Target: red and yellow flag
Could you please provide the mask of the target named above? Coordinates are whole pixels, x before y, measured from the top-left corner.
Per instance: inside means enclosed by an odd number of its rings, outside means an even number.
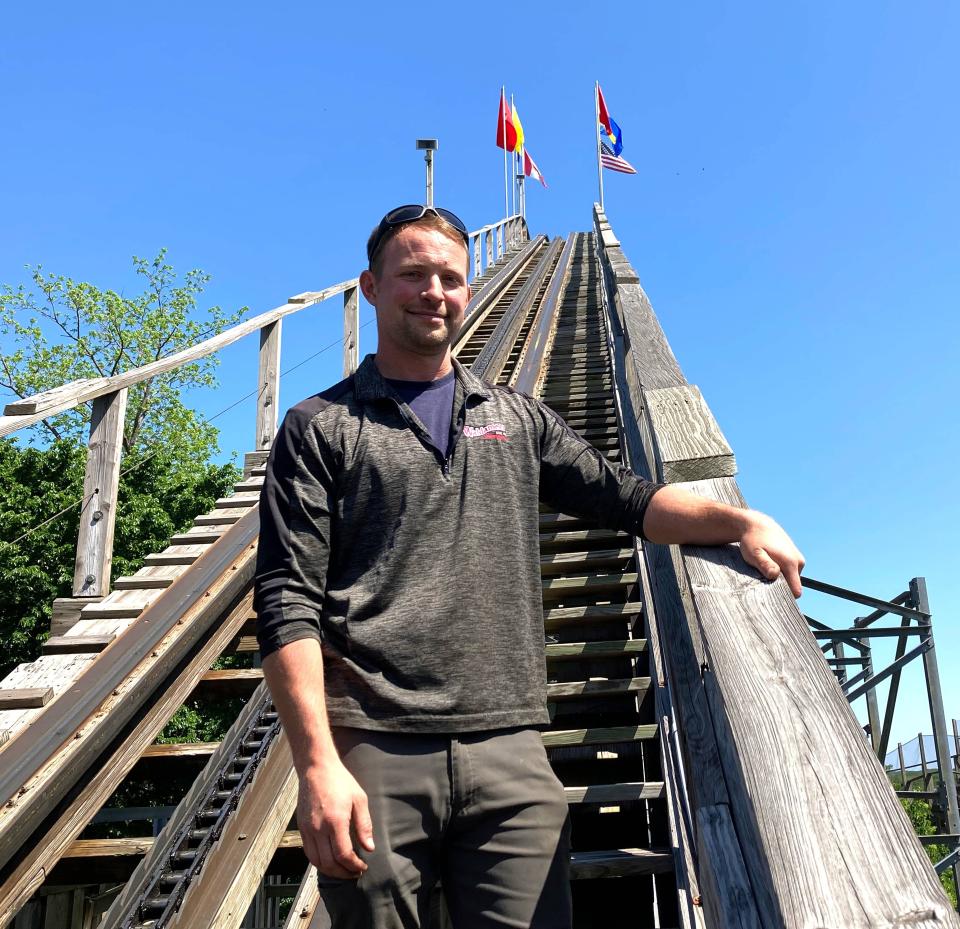
[[[496,142],[496,146],[512,153],[517,149],[517,132],[510,108],[505,99],[505,94],[502,89],[501,94],[498,117]]]

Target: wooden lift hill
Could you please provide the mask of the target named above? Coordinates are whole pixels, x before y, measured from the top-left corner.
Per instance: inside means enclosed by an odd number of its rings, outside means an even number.
[[[0,927],[319,927],[328,925],[293,822],[297,787],[290,752],[255,659],[251,589],[258,531],[256,504],[277,419],[282,319],[342,293],[345,374],[358,365],[357,280],[306,293],[181,353],[115,377],[77,382],[11,405],[0,419],[0,437],[91,399],[94,406],[73,596],[57,603],[53,634],[38,661],[16,668],[0,687]],[[547,509],[539,517],[550,726],[542,738],[571,805],[574,924],[578,927],[960,927],[931,866],[803,615],[783,581],[767,583],[742,561],[737,548],[657,547]],[[559,238],[529,237],[523,218],[514,215],[470,234],[475,293],[454,351],[477,375],[543,398],[604,455],[643,474],[742,507],[734,457],[699,390],[687,382],[604,213],[595,205],[592,231]],[[109,580],[126,390],[135,383],[198,358],[255,331],[260,337],[256,431],[241,483],[132,576]],[[84,837],[90,822],[111,820],[108,798],[151,765],[181,772],[203,764],[175,808],[117,811],[118,816],[167,821],[157,833],[122,840]],[[244,705],[223,741],[214,744],[154,745],[168,719],[185,700],[210,693],[243,695]],[[222,654],[246,656],[250,667],[210,671]],[[440,897],[434,924],[447,922]]]

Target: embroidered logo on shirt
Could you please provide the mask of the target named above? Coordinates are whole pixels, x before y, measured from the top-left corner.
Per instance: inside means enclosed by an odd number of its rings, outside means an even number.
[[[466,437],[471,438],[492,439],[504,441],[508,440],[504,424],[499,422],[493,422],[478,426],[464,425],[463,429],[463,433]]]

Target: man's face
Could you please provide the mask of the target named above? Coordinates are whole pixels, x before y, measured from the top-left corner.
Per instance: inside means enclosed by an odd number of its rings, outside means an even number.
[[[413,223],[403,228],[383,246],[379,276],[365,270],[360,277],[360,285],[365,297],[377,310],[379,348],[395,353],[433,356],[445,353],[462,324],[464,311],[472,293],[467,281],[467,263],[464,245],[436,230]]]

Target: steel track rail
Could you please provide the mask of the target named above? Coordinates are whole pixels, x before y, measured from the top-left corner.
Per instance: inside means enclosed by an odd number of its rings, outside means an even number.
[[[158,929],[166,924],[179,906],[191,881],[203,865],[212,845],[220,836],[227,818],[237,806],[243,792],[279,731],[279,722],[265,684],[260,684],[187,794],[178,805],[176,811],[105,916],[100,929],[130,929],[147,921]]]
[[[516,342],[524,321],[530,313],[542,286],[550,273],[562,248],[563,240],[558,238],[553,241],[539,260],[535,269],[505,312],[472,366],[472,373],[491,382],[495,382],[506,362]]]
[[[519,359],[513,381],[513,386],[519,391],[535,397],[537,390],[545,375],[545,363],[550,345],[550,337],[555,325],[559,304],[570,269],[575,249],[576,237],[575,233],[568,236],[556,267],[553,272],[548,289],[542,301]]]
[[[533,239],[496,274],[469,303],[465,309],[463,323],[451,346],[455,354],[472,336],[483,320],[499,301],[502,294],[526,269],[546,244],[546,237],[541,235]]]

